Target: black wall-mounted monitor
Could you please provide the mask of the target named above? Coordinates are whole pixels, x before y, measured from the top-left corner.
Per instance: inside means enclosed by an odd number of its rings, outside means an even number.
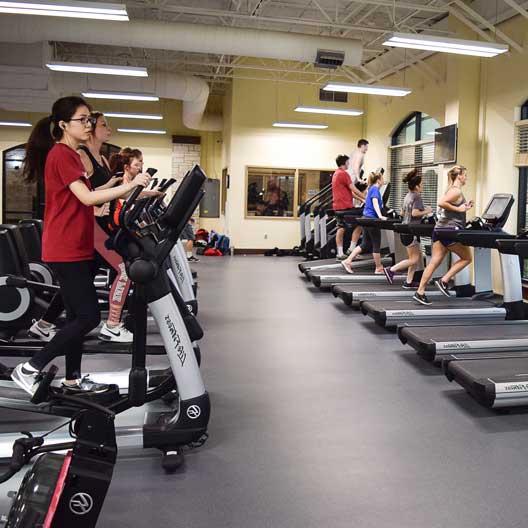
[[[438,164],[443,163],[456,163],[457,157],[457,128],[456,123],[452,125],[445,126],[436,129],[434,135],[435,140],[434,143],[434,162]]]

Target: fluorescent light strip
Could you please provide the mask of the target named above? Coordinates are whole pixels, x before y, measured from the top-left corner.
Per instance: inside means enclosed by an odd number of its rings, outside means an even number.
[[[0,121],[0,126],[22,127],[30,127],[33,125],[32,124],[28,122],[8,121]]]
[[[394,33],[382,44],[387,46],[426,50],[449,53],[478,56],[483,57],[492,57],[506,52],[510,49],[507,45],[469,40],[456,39],[445,37],[441,37],[419,34]]]
[[[273,127],[284,128],[288,128],[311,129],[327,129],[328,127],[327,125],[317,124],[295,123],[289,122],[274,122]]]
[[[106,4],[90,2],[79,2],[64,0],[56,4],[52,3],[48,0],[11,0],[0,0],[0,13],[25,14],[35,15],[56,16],[75,18],[83,18],[102,19],[124,21],[128,21],[128,17],[125,4]]]
[[[157,134],[162,135],[166,134],[166,130],[157,130],[139,129],[119,128],[118,127],[118,132],[128,133],[132,133]]]
[[[150,94],[130,93],[105,92],[93,91],[93,92],[89,91],[87,92],[83,92],[81,96],[88,98],[102,99],[125,100],[148,101],[159,101],[159,97]]]
[[[140,77],[148,77],[147,69],[143,67],[134,67],[114,65],[89,64],[60,62],[51,62],[46,64],[49,69],[53,71],[96,74],[113,75]]]
[[[6,8],[0,7],[0,13],[9,14],[38,15],[36,16],[49,16],[73,18],[101,20],[118,21],[129,21],[128,16],[126,17],[115,15],[95,14],[87,13],[80,13],[61,11],[53,11],[28,9],[10,8]]]
[[[337,115],[354,116],[359,116],[363,114],[363,110],[349,109],[330,108],[322,107],[297,106],[295,109],[296,112],[312,113],[321,114]]]
[[[354,93],[359,93],[375,95],[400,96],[406,96],[412,92],[410,89],[395,87],[375,85],[339,83],[329,83],[323,87],[323,90],[328,91],[332,91]]]
[[[107,117],[117,118],[130,119],[158,120],[162,120],[164,116],[157,114],[132,114],[124,113],[110,112],[106,112],[103,114]]]

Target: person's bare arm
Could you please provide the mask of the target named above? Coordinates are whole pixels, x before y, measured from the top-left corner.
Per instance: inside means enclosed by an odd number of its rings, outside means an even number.
[[[432,208],[428,206],[424,208],[424,210],[417,209],[413,209],[411,213],[412,217],[418,218],[426,216],[432,213]]]
[[[382,213],[379,202],[377,198],[373,198],[372,200],[372,204],[378,217],[379,218],[383,220],[387,219],[386,218]]]
[[[473,206],[473,202],[471,201],[465,203],[460,205],[454,205],[453,202],[456,202],[462,195],[461,190],[456,188],[450,188],[441,199],[438,205],[443,209],[455,212],[465,212]]]
[[[364,201],[365,199],[365,194],[359,191],[353,182],[350,185],[350,189],[354,197],[359,200]]]
[[[149,183],[151,177],[147,174],[139,174],[132,182],[109,189],[91,191],[80,179],[73,182],[69,186],[70,189],[80,202],[87,206],[94,206],[103,204],[128,195],[136,186],[140,185],[144,187]]]

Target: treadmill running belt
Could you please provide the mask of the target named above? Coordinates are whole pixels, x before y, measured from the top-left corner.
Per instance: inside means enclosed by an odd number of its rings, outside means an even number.
[[[399,328],[398,333],[401,342],[410,345],[422,356],[430,360],[440,359],[454,352],[461,354],[468,353],[498,351],[509,352],[513,350],[519,351],[528,350],[528,323],[499,321],[495,323],[491,322],[485,325],[476,323],[456,326],[455,325],[444,328],[436,326],[404,326]]]
[[[528,405],[528,358],[507,358],[473,361],[451,361],[448,366],[446,375],[451,379],[457,382],[469,392],[483,405],[490,408],[524,406]]]

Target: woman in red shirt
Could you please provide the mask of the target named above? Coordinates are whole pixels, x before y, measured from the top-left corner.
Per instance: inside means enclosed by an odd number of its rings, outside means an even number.
[[[42,245],[42,260],[50,265],[58,280],[62,297],[66,308],[67,323],[43,349],[35,353],[30,361],[19,365],[13,370],[12,380],[31,395],[37,390],[40,371],[55,358],[62,355],[66,356],[66,375],[63,385],[64,391],[74,394],[105,391],[107,386],[95,383],[86,376],[81,377],[82,341],[84,336],[99,325],[100,313],[96,291],[93,281],[96,270],[94,258],[94,233],[93,206],[103,204],[130,193],[137,185],[148,185],[150,176],[141,174],[132,182],[109,189],[93,191],[78,153],[79,145],[89,139],[93,124],[89,106],[81,97],[63,97],[54,103],[51,115],[39,121],[35,126],[27,145],[24,173],[29,182],[44,177],[46,202]]]

